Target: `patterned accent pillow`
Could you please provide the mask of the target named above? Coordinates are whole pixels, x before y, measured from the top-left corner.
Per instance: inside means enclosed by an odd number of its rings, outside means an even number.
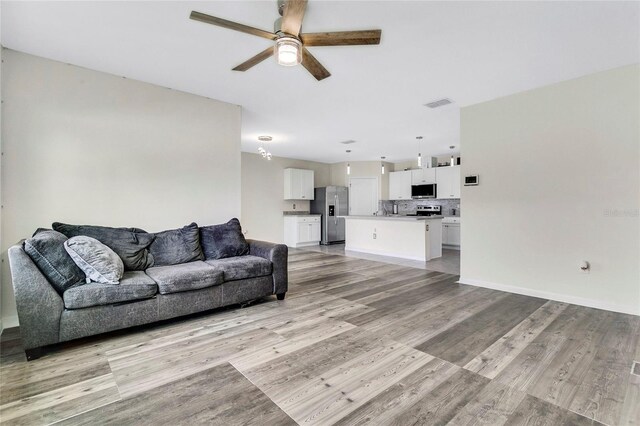
[[[124,273],[124,266],[120,257],[112,249],[93,238],[85,236],[77,236],[69,239],[63,244],[66,250],[76,264],[85,274],[87,278],[87,282],[95,282],[105,284],[118,284]]]
[[[213,225],[200,228],[200,238],[205,258],[206,260],[226,258],[245,255],[249,253],[249,246],[243,234],[239,220],[234,218],[225,224]]]

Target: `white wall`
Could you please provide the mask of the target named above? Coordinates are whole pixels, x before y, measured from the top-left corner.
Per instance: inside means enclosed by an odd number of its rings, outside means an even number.
[[[381,174],[381,162],[377,161],[357,161],[353,162],[349,162],[351,175],[347,175],[347,162],[343,162],[331,164],[331,185],[344,186],[348,186],[349,178],[354,177],[377,177],[379,185],[378,195],[380,200],[387,200],[389,196],[389,182],[388,173],[394,170],[394,164],[389,162],[384,162],[385,166],[385,174]]]
[[[4,263],[0,262],[0,336],[4,328],[4,324],[2,320],[3,316],[2,315],[2,299],[3,301],[2,292],[2,276],[3,264]],[[2,64],[4,56],[4,47],[2,47],[1,38],[0,40],[0,101],[2,98],[2,68],[5,66]],[[2,145],[2,111],[3,107],[1,102],[0,105],[0,154],[3,148]],[[3,244],[2,225],[1,227],[2,219],[2,209],[0,206],[0,250]],[[2,169],[2,163],[0,160],[0,205],[2,202],[2,187],[1,183]],[[0,254],[0,260],[2,257],[1,252]],[[0,14],[0,23],[1,21],[1,12]],[[1,4],[0,9],[1,11]]]
[[[576,79],[464,108],[461,113],[462,174],[480,174],[480,186],[463,188],[461,198],[463,214],[461,274],[463,282],[640,315],[640,66],[636,64]],[[591,274],[580,273],[579,266],[584,259],[592,264]]]
[[[3,107],[2,136],[4,152],[2,159],[2,195],[3,199],[2,232],[2,255],[5,260],[7,247],[28,236],[38,227],[49,227],[53,221],[116,226],[138,226],[151,232],[182,226],[193,221],[202,224],[220,223],[241,214],[240,132],[241,108],[237,106],[32,56],[5,49],[2,80]],[[4,268],[2,283],[4,320],[16,315],[8,268]]]
[[[273,157],[271,161],[267,161],[257,154],[242,152],[242,228],[248,238],[273,242],[283,243],[284,234],[283,211],[292,211],[294,203],[297,211],[309,211],[309,201],[300,200],[284,201],[284,168],[296,168],[314,170],[314,187],[321,187],[330,185],[329,164],[277,157]]]

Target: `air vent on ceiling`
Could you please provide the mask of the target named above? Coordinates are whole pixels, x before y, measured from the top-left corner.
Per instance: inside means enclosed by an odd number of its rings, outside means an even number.
[[[347,145],[352,144],[357,142],[354,140],[348,140],[340,142],[342,144],[343,144]]]
[[[430,108],[436,108],[441,107],[452,103],[454,102],[447,98],[443,98],[443,99],[438,100],[427,103],[424,105]]]

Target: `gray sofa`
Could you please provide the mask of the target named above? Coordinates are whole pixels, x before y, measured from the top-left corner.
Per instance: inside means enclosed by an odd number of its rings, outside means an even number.
[[[108,285],[96,283],[77,283],[60,294],[25,250],[24,242],[11,247],[8,252],[13,285],[24,348],[29,360],[40,357],[44,346],[129,327],[141,325],[253,300],[275,294],[279,300],[283,300],[288,287],[287,262],[288,251],[286,245],[251,240],[247,240],[249,254],[218,259],[203,259],[175,265],[153,266],[143,270],[130,270],[125,272],[118,285]]]

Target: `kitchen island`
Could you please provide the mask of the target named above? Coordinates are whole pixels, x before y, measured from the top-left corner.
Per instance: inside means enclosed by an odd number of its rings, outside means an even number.
[[[423,261],[427,261],[442,256],[442,216],[344,216],[345,222],[345,250]]]

